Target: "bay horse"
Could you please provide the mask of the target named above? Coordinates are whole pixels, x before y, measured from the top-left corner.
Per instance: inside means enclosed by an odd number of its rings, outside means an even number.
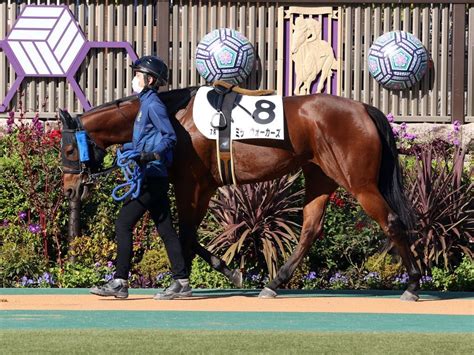
[[[237,184],[255,183],[277,178],[301,168],[305,179],[305,195],[302,230],[299,241],[291,256],[259,294],[263,298],[275,298],[277,288],[288,281],[316,238],[322,233],[323,218],[330,195],[340,186],[352,194],[367,214],[377,222],[385,234],[396,246],[409,276],[407,288],[401,296],[401,300],[418,301],[419,282],[421,275],[409,247],[407,234],[414,224],[413,214],[405,197],[395,140],[386,116],[376,108],[350,99],[323,94],[283,97],[285,134],[284,140],[270,140],[256,139],[232,142]],[[173,126],[177,135],[174,162],[170,169],[170,180],[174,183],[178,213],[179,231],[188,267],[196,253],[238,285],[239,272],[230,270],[224,262],[200,245],[197,239],[197,229],[205,215],[210,200],[218,187],[222,186],[217,164],[215,142],[204,137],[193,122],[193,108],[195,87],[160,93],[160,97],[168,108]],[[60,112],[64,130],[85,130],[90,138],[90,143],[93,153],[89,167],[80,169],[76,143],[63,134],[62,151],[64,173],[63,180],[64,193],[71,200],[78,199],[94,170],[100,169],[105,148],[115,144],[121,144],[131,141],[134,121],[139,109],[139,99],[133,97],[106,104],[73,118],[65,113]]]

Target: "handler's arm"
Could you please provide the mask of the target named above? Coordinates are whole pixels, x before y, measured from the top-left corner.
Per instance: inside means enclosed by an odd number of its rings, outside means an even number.
[[[159,156],[163,157],[166,152],[173,149],[176,143],[176,135],[169,118],[165,105],[160,101],[158,101],[153,103],[150,108],[149,114],[153,124],[158,131],[162,134],[162,138],[157,147],[155,148],[153,153],[158,153]]]

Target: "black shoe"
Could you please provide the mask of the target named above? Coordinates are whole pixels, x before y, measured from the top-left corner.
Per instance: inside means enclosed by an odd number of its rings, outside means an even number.
[[[177,298],[190,297],[192,294],[192,290],[189,284],[188,279],[179,279],[181,280],[176,280],[167,288],[161,293],[157,293],[154,297],[155,300],[171,300]]]
[[[102,286],[94,286],[89,290],[91,294],[102,296],[113,296],[116,298],[128,298],[128,281],[123,279],[114,279],[109,281],[109,282]]]

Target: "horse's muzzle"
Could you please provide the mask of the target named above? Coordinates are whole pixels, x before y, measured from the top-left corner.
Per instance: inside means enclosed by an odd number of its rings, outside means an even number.
[[[75,200],[79,199],[81,202],[85,200],[89,195],[90,190],[89,185],[89,184],[80,183],[73,187],[72,187],[65,189],[64,193],[66,198],[70,200]]]

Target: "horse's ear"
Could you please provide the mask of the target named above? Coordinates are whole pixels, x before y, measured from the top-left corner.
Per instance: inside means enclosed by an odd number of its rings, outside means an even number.
[[[72,118],[68,112],[61,109],[59,109],[59,116],[61,121],[64,128],[69,129],[73,128],[73,123],[74,123]]]

